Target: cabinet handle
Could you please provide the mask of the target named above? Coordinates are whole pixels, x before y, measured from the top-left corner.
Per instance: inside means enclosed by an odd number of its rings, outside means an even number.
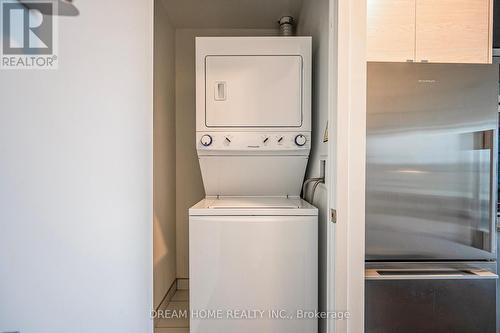
[[[425,59],[421,60],[422,63],[429,63],[429,60]]]
[[[412,59],[407,59],[406,62],[412,63],[415,61]]]

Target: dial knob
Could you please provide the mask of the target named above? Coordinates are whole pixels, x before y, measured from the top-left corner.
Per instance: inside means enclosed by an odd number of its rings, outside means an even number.
[[[304,146],[306,144],[307,140],[307,139],[304,135],[300,134],[296,136],[294,142],[295,140],[296,145],[300,146]]]
[[[212,137],[210,135],[206,134],[201,137],[200,142],[202,145],[206,147],[211,145],[213,141]]]

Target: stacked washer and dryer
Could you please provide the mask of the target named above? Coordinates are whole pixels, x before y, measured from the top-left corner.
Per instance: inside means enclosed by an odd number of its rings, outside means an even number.
[[[196,39],[196,133],[197,149],[206,197],[189,210],[190,327],[191,333],[295,333],[317,333],[317,320],[313,318],[302,319],[303,311],[316,311],[318,302],[318,226],[317,209],[301,199],[300,195],[311,146],[311,37],[201,37]]]

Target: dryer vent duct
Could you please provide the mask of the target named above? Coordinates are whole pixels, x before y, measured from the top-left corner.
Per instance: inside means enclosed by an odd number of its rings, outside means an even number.
[[[289,16],[283,16],[278,22],[280,26],[280,35],[283,36],[293,36],[294,34],[294,21],[293,17]]]

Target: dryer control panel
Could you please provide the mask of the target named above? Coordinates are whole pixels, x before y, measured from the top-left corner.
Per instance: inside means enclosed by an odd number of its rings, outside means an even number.
[[[239,151],[243,151],[247,152],[252,151],[257,152],[302,151],[309,153],[311,138],[309,132],[222,132],[197,132],[197,148],[199,153],[206,151],[220,152],[224,151],[233,153]]]

